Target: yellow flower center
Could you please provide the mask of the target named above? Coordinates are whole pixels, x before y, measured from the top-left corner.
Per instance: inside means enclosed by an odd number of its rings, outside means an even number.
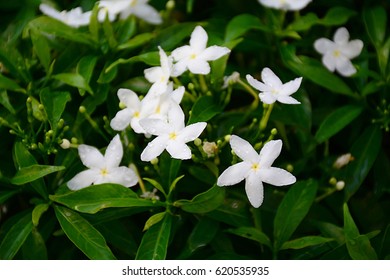
[[[259,163],[253,163],[251,167],[252,170],[257,171],[261,168],[260,167]]]
[[[177,136],[178,135],[174,132],[171,132],[169,135],[169,139],[171,140],[175,140]]]
[[[107,175],[108,175],[109,172],[108,171],[106,168],[104,168],[100,170],[100,174],[104,177]]]
[[[191,54],[190,57],[190,59],[194,59],[198,56],[195,54]]]
[[[137,110],[135,113],[134,111],[133,117],[138,118],[140,117],[140,114]]]
[[[135,7],[137,4],[138,0],[133,0],[131,4],[130,5],[131,7]]]
[[[341,53],[339,50],[335,50],[333,53],[334,57],[338,57],[342,54]]]

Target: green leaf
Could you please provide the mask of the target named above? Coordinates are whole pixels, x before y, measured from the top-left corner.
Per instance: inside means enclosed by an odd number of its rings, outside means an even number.
[[[130,189],[120,185],[114,184],[102,184],[100,185],[95,185],[75,191],[73,191],[65,194],[53,195],[48,196],[51,200],[64,205],[79,212],[93,214],[103,209],[111,207],[158,207],[166,205],[162,202],[138,198],[136,194]]]
[[[50,91],[50,89],[46,88],[41,91],[40,98],[43,105],[52,129],[54,131],[57,129],[58,123],[66,107],[66,103],[70,101],[71,97],[69,92],[54,91]]]
[[[144,178],[142,179],[150,183],[154,187],[162,193],[163,193],[166,198],[167,195],[163,187],[160,183],[153,179],[148,178]]]
[[[48,259],[46,246],[45,241],[40,233],[37,228],[33,227],[31,232],[25,241],[22,247],[22,252],[24,261],[25,260],[46,260]]]
[[[46,72],[47,73],[48,73],[51,62],[50,48],[47,39],[47,37],[41,34],[36,30],[35,29],[31,29],[30,31],[30,35],[33,46],[34,51],[38,57]]]
[[[26,91],[16,82],[4,76],[0,73],[0,89],[12,90],[13,91],[21,92],[25,93]]]
[[[31,232],[33,227],[31,216],[31,212],[29,212],[23,216],[11,227],[5,236],[0,245],[0,259],[4,260],[8,260],[12,259],[16,254],[27,238]]]
[[[41,217],[49,208],[50,204],[46,203],[42,203],[35,206],[32,212],[32,221],[34,226],[36,227],[39,225],[39,221]]]
[[[2,104],[12,115],[16,114],[16,112],[11,103],[10,102],[7,91],[5,90],[0,90],[0,104]]]
[[[0,40],[0,60],[2,63],[12,76],[26,83],[30,82],[32,78],[27,68],[26,64],[26,60],[19,52],[15,44],[6,43]],[[26,92],[24,89],[22,92]],[[1,74],[0,77],[1,79]]]
[[[191,200],[184,199],[175,201],[174,204],[175,207],[178,207],[187,212],[191,213],[195,213],[202,214],[212,211],[216,209],[223,203],[225,195],[225,189],[216,185],[205,192],[197,195]]]
[[[345,190],[346,200],[349,200],[352,195],[357,191],[362,184],[375,161],[380,150],[382,139],[382,134],[380,130],[377,126],[372,125],[372,126],[367,127],[352,146],[350,151],[355,160],[348,164],[343,173],[345,180]]]
[[[90,81],[94,70],[98,60],[98,57],[93,55],[88,55],[83,57],[82,57],[78,63],[76,69],[77,73],[84,77],[86,83],[89,84]]]
[[[155,224],[149,228],[146,232],[143,237],[140,245],[137,252],[136,260],[163,260],[166,258],[169,241],[171,233],[172,221],[172,215],[166,214],[163,219],[159,223]]]
[[[253,29],[258,29],[262,27],[262,23],[259,18],[253,15],[249,14],[242,14],[233,18],[228,24],[226,28],[225,35],[225,42],[233,41],[234,40],[240,37],[250,30]]]
[[[217,209],[207,213],[207,216],[213,219],[235,227],[248,227],[253,224],[252,220],[251,215],[247,206],[247,203],[239,200],[226,198],[223,202]]]
[[[54,206],[56,216],[64,232],[73,243],[89,258],[93,260],[112,260],[116,259],[107,245],[105,240],[103,236],[86,220],[77,213],[71,210],[64,207],[58,206]]]
[[[216,115],[220,113],[222,110],[221,106],[220,106],[215,102],[213,97],[211,96],[202,96],[196,101],[191,110],[191,114],[188,121],[188,124],[191,124],[199,122],[206,122]]]
[[[377,48],[381,46],[385,39],[387,22],[387,17],[386,10],[380,6],[373,7],[364,9],[362,15],[366,30],[369,36],[371,41],[374,45]]]
[[[318,245],[329,242],[335,240],[332,238],[328,238],[320,236],[305,236],[303,237],[285,242],[280,249],[282,250],[287,249],[299,249],[306,248],[306,247]]]
[[[297,31],[305,31],[309,29],[314,25],[319,23],[320,20],[316,14],[312,13],[308,13],[303,16],[298,17],[295,21],[290,24],[287,29],[289,29]]]
[[[336,26],[344,24],[348,21],[349,18],[357,14],[357,12],[353,10],[343,7],[334,7],[330,9],[329,9],[327,13],[324,18],[320,20],[320,24],[328,26]]]
[[[196,251],[198,249],[205,246],[210,243],[217,233],[219,228],[219,224],[216,221],[206,217],[202,217],[196,225],[192,231],[188,239],[188,247],[190,252],[192,253]]]
[[[145,223],[143,230],[143,231],[147,231],[150,227],[159,222],[165,217],[166,213],[167,212],[162,212],[155,214],[148,219]]]
[[[321,143],[327,140],[340,131],[348,125],[362,113],[363,109],[362,107],[353,105],[347,105],[337,109],[324,119],[315,135],[317,142]]]
[[[141,54],[137,56],[134,56],[130,58],[126,59],[121,58],[115,61],[109,66],[107,68],[105,71],[107,73],[111,71],[114,68],[121,64],[130,64],[138,62],[143,62],[148,65],[152,66],[156,66],[160,64],[160,61],[159,52],[150,52],[142,54]]]
[[[132,50],[136,48],[140,47],[147,43],[155,37],[155,34],[151,33],[144,33],[140,34],[127,41],[127,42],[122,44],[117,47],[118,50]]]
[[[195,27],[199,24],[195,22],[184,22],[182,23],[170,25],[166,28],[162,30],[160,30],[155,38],[151,43],[152,46],[160,45],[164,50],[170,50],[176,47],[177,45],[182,44],[184,39],[190,36]]]
[[[295,55],[295,49],[293,46],[285,44],[280,48],[281,56],[283,63],[298,75],[315,83],[333,92],[353,97],[357,97],[354,93],[344,81],[340,78],[331,72],[326,69],[319,61],[308,57]]]
[[[64,83],[82,90],[86,91],[91,94],[93,94],[93,92],[85,78],[81,75],[77,73],[60,73],[62,74],[53,75],[53,78],[58,80]]]
[[[10,198],[19,192],[19,190],[8,190],[6,191],[0,191],[0,205],[4,203]]]
[[[375,251],[372,247],[370,243],[369,238],[365,235],[360,235],[357,227],[349,211],[347,203],[344,203],[343,207],[344,217],[344,230],[346,241],[347,248],[350,255],[352,259],[357,260],[373,260],[377,259],[377,255]]]
[[[64,168],[66,167],[62,166],[38,165],[36,164],[26,167],[24,167],[18,170],[15,176],[11,179],[11,183],[16,185],[20,185],[32,182],[49,174],[60,171],[66,169]]]
[[[283,199],[277,210],[274,221],[274,250],[276,251],[280,250],[281,246],[288,240],[305,217],[314,201],[317,190],[317,182],[313,180],[308,180],[299,182],[292,186],[290,188]]]
[[[234,234],[241,237],[255,241],[268,247],[272,249],[272,245],[270,240],[268,236],[263,232],[259,229],[251,227],[240,227],[238,228],[232,229],[228,229],[227,232]]]

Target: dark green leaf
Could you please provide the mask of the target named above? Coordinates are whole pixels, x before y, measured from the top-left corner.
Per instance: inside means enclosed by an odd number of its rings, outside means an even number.
[[[70,240],[89,258],[95,260],[112,260],[116,259],[107,245],[104,238],[90,223],[75,212],[71,210],[64,207],[58,206],[54,206],[56,216],[63,230]]]
[[[32,212],[32,221],[34,226],[36,227],[39,225],[39,221],[41,217],[49,208],[50,204],[46,203],[42,203],[44,204],[39,204],[35,206]]]
[[[31,76],[27,69],[24,58],[19,52],[17,48],[14,44],[5,43],[0,39],[0,60],[2,63],[12,76],[21,80],[26,83],[31,82]],[[25,90],[21,91],[25,93]]]
[[[44,240],[37,228],[33,227],[31,232],[30,234],[25,241],[22,247],[23,259],[28,260],[44,260],[48,259],[46,245]]]
[[[234,40],[240,37],[250,30],[253,29],[257,29],[266,31],[270,31],[270,28],[264,25],[263,24],[258,17],[248,14],[242,14],[233,18],[228,24],[225,33],[225,42],[233,41]]]
[[[369,238],[365,235],[360,235],[357,227],[349,211],[348,206],[345,202],[343,207],[344,217],[344,230],[346,241],[348,251],[352,259],[357,260],[373,260],[378,258],[375,251],[372,247],[370,243]]]
[[[344,171],[345,183],[345,192],[347,200],[359,189],[371,168],[376,159],[380,149],[381,145],[382,138],[382,134],[379,128],[373,125],[366,128],[365,130],[351,147],[351,153],[355,160],[348,164]]]
[[[142,239],[141,243],[138,249],[136,257],[137,260],[163,260],[166,258],[171,231],[172,223],[172,215],[166,214],[163,220],[158,223],[153,225],[149,229],[144,235]]]
[[[191,114],[188,121],[188,124],[191,124],[199,122],[206,122],[216,115],[220,113],[222,110],[221,106],[218,105],[214,100],[212,96],[202,96],[196,101],[191,110]]]
[[[234,234],[238,236],[252,240],[264,245],[265,245],[270,248],[272,248],[272,246],[271,242],[269,238],[264,232],[259,229],[251,227],[240,227],[238,228],[232,229],[228,229],[227,232]]]
[[[0,90],[0,104],[1,104],[12,114],[16,114],[16,112],[11,103],[10,102],[7,91],[5,90]]]
[[[366,29],[371,41],[374,45],[377,49],[384,41],[386,33],[387,20],[387,16],[386,11],[383,7],[379,6],[363,9],[363,19]]]
[[[16,254],[27,238],[31,232],[33,227],[31,216],[31,212],[29,212],[23,216],[11,227],[5,236],[0,245],[0,259],[4,260],[8,260],[12,259]]]
[[[188,37],[189,38],[194,28],[199,24],[195,22],[182,22],[184,23],[175,24],[171,25],[164,29],[160,31],[153,41],[150,44],[155,46],[160,45],[165,51],[171,50],[178,45],[183,43],[183,40]]]
[[[188,242],[188,246],[191,253],[192,253],[198,249],[207,245],[215,236],[219,228],[219,224],[215,221],[211,219],[206,217],[202,217],[196,225],[192,231],[189,237]]]
[[[98,57],[93,55],[89,55],[82,57],[78,63],[76,69],[77,73],[84,77],[86,83],[89,84],[94,70],[98,60]]]
[[[95,185],[72,192],[58,195],[50,195],[49,198],[53,201],[63,204],[70,208],[80,212],[93,214],[103,209],[111,207],[155,207],[164,206],[165,204],[161,202],[138,198],[136,194],[131,189],[115,184],[102,184],[100,185]]]
[[[230,199],[226,198],[223,202],[217,209],[207,213],[206,215],[211,218],[215,220],[220,221],[229,225],[236,227],[248,227],[252,225],[252,221],[250,212],[248,210],[247,204],[239,200],[234,199]]]
[[[154,187],[166,196],[166,193],[163,187],[160,183],[155,180],[148,178],[144,178],[142,179],[148,182],[154,186],[152,187]]]
[[[313,25],[318,24],[320,20],[319,19],[317,15],[313,13],[308,13],[298,18],[288,26],[288,30],[289,29],[297,31],[304,31],[310,29]]]
[[[215,185],[205,192],[197,195],[191,200],[186,200],[184,199],[175,201],[174,206],[178,207],[187,212],[192,213],[196,213],[200,214],[209,212],[214,210],[218,208],[223,202],[225,195],[225,189],[221,187]]]
[[[11,183],[16,185],[20,185],[32,182],[49,174],[60,171],[65,169],[65,167],[63,166],[38,165],[35,165],[37,164],[26,167],[24,167],[18,170],[15,176],[11,179]]]
[[[34,51],[38,57],[46,72],[48,72],[51,62],[50,48],[47,40],[46,36],[41,34],[36,30],[31,28],[30,32],[30,36],[33,44]]]
[[[344,24],[348,21],[349,18],[357,14],[357,12],[353,10],[343,7],[334,7],[330,9],[329,10],[323,19],[321,19],[320,24],[328,26],[332,26],[336,25],[336,26]]]
[[[63,73],[55,75],[52,77],[64,83],[69,85],[86,91],[91,94],[93,94],[93,92],[85,78],[81,75],[77,73]]]
[[[122,44],[117,47],[120,50],[124,50],[124,49],[128,50],[132,50],[141,46],[142,46],[147,43],[154,38],[155,35],[152,33],[143,33],[138,35],[133,38]]]
[[[19,190],[8,190],[6,191],[0,191],[0,205],[7,201],[8,199],[19,192]]]
[[[167,212],[161,212],[156,214],[155,214],[148,219],[145,223],[145,225],[143,229],[143,231],[147,231],[150,227],[159,222],[165,217],[166,213]]]
[[[321,143],[327,140],[348,125],[355,119],[360,115],[363,110],[363,108],[359,106],[351,105],[347,105],[337,109],[324,119],[315,135],[316,140]]]
[[[55,131],[57,129],[58,123],[65,109],[66,105],[71,99],[69,92],[51,91],[46,88],[41,91],[40,98],[43,105],[52,129]]]
[[[0,73],[0,89],[12,90],[13,91],[24,92],[22,93],[26,92],[18,83],[4,76]]]
[[[121,64],[130,64],[138,62],[143,62],[148,65],[152,66],[156,66],[160,64],[160,61],[159,52],[148,52],[150,53],[139,54],[141,55],[130,57],[132,58],[125,59],[121,58],[113,62],[105,71],[107,73],[111,71],[114,68]]]
[[[334,240],[335,239],[318,236],[305,236],[300,238],[292,240],[286,242],[282,245],[281,250],[288,249],[301,249],[306,247],[318,245],[329,242]]]
[[[317,182],[313,180],[308,180],[299,182],[290,187],[289,191],[286,194],[278,208],[276,214],[274,221],[274,247],[275,251],[280,250],[281,246],[288,240],[305,217],[314,201],[317,189]]]

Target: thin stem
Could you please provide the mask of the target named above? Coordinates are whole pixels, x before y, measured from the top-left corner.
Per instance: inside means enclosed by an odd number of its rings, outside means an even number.
[[[270,116],[271,113],[273,109],[274,105],[274,103],[268,105],[266,104],[264,104],[264,110],[262,118],[260,122],[260,126],[259,127],[260,131],[264,131],[267,126]]]
[[[198,75],[200,87],[202,91],[205,95],[206,92],[207,94],[208,88],[204,75]]]
[[[257,108],[259,103],[259,97],[257,92],[251,87],[240,79],[239,78],[237,82],[249,93],[254,97],[254,100],[251,105],[251,109],[253,109],[253,110]]]

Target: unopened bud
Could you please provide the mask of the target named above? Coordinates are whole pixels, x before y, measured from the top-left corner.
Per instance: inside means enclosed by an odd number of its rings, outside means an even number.
[[[79,108],[79,112],[83,114],[86,112],[86,108],[84,106],[80,106]]]
[[[69,140],[67,139],[63,139],[60,145],[61,147],[61,148],[65,149],[69,149],[71,144]]]
[[[273,128],[271,131],[271,135],[275,135],[273,136],[277,135],[278,132],[276,128]]]
[[[337,181],[338,180],[334,177],[332,177],[331,179],[330,177],[329,184],[334,185],[336,185]]]
[[[125,109],[127,107],[125,103],[121,102],[119,104],[119,108],[121,109]]]
[[[204,152],[206,153],[208,157],[212,157],[213,156],[217,153],[218,149],[218,147],[216,143],[214,142],[204,142],[203,147]]]
[[[149,162],[153,165],[157,165],[159,161],[158,158],[155,158],[153,159]]]
[[[202,140],[198,138],[197,137],[194,141],[194,143],[197,147],[198,146],[202,145]]]
[[[227,142],[229,142],[231,137],[231,135],[225,135],[224,140]]]
[[[339,191],[343,190],[345,186],[345,182],[343,181],[338,181],[336,184],[336,189]]]
[[[288,164],[286,167],[286,170],[290,172],[293,172],[294,168],[292,164]]]

